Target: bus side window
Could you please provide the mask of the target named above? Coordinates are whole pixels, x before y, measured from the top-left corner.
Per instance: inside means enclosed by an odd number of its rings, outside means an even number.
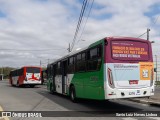
[[[48,72],[47,70],[48,76],[49,78],[50,74],[50,64],[48,67]]]
[[[82,53],[82,58],[81,65],[81,69],[82,71],[86,71],[86,52]]]
[[[81,58],[81,53],[77,55],[76,56],[76,65],[75,63],[76,67],[76,72],[79,72],[80,70],[80,64],[82,57]]]
[[[19,68],[17,71],[18,76],[20,76],[21,75],[20,70]]]
[[[57,69],[57,65],[56,64],[54,65],[55,69],[54,67],[55,71],[55,75],[56,77]]]
[[[47,76],[48,80],[49,78],[51,74],[50,75],[51,69],[51,65],[48,65],[47,68]]]
[[[99,45],[98,50],[98,57],[101,58],[102,56],[102,45]]]
[[[53,77],[55,77],[56,73],[56,64],[54,64],[53,67]]]
[[[77,58],[76,61],[76,72],[82,72],[86,71],[86,54],[87,53],[83,52],[79,54],[75,57]]]
[[[53,76],[53,65],[51,63],[50,71],[50,75]]]
[[[58,62],[56,65],[56,75],[61,75],[62,74],[61,69],[61,62]]]
[[[90,59],[93,59],[98,57],[98,48],[93,48],[95,49],[91,49],[90,52]]]
[[[90,71],[94,71],[99,70],[101,66],[102,56],[102,47],[103,46],[99,45],[97,47],[90,49],[87,51],[87,60],[88,58],[87,65],[87,70]]]
[[[18,76],[18,70],[15,71],[15,76]]]
[[[50,78],[51,76],[51,66],[50,64],[48,74]]]
[[[45,71],[47,79],[48,79],[48,67]]]
[[[19,69],[18,73],[20,77],[21,76],[23,75],[23,68]]]
[[[67,73],[71,74],[74,73],[75,69],[75,57],[73,56],[69,58],[68,61],[68,68]]]

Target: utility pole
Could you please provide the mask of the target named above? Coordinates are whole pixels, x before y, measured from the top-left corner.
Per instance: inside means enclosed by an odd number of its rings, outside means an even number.
[[[156,67],[156,82],[157,82],[157,55],[155,55]],[[157,84],[157,83],[156,83],[156,84]]]
[[[147,29],[147,40],[149,40],[149,33],[150,29],[148,27]]]
[[[49,63],[49,58],[48,60],[48,65]]]
[[[71,52],[70,44],[69,42],[69,46],[67,50],[69,51],[67,52]]]
[[[41,64],[42,64],[40,59],[40,66],[41,68]]]
[[[5,76],[3,74],[4,70],[3,72],[3,67],[2,65],[0,77],[2,77],[0,79],[3,80],[3,76]]]
[[[2,81],[4,77],[4,68],[2,66]]]

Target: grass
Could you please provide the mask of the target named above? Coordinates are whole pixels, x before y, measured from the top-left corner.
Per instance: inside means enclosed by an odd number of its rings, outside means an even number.
[[[160,81],[155,81],[155,85],[158,86],[160,86]]]

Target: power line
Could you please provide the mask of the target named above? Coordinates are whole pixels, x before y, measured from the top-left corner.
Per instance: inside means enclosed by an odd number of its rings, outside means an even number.
[[[73,49],[76,38],[79,31],[79,30],[82,20],[85,9],[87,2],[87,0],[84,0],[83,3],[81,11],[79,18],[79,19],[76,30],[73,40],[73,41],[71,45],[71,52],[72,50]]]
[[[72,44],[71,45],[70,51],[72,51],[73,48],[78,34],[79,30],[82,20],[86,6],[88,1],[86,0],[84,0],[83,3],[81,10],[80,17],[79,15],[79,20],[77,26],[73,40]]]
[[[145,34],[147,33],[147,31],[145,32],[136,38],[139,38]]]
[[[158,15],[157,17],[153,23],[153,24],[151,27],[152,29],[153,25],[154,25],[155,25],[159,17]],[[148,30],[142,34],[136,38],[139,38],[145,34],[146,34]]]
[[[80,40],[84,31],[86,24],[88,20],[89,16],[91,12],[92,7],[94,2],[94,0],[92,0],[92,2],[87,16],[83,29],[79,39],[77,42],[77,44]],[[88,4],[89,6],[89,3]],[[87,5],[87,7],[88,7],[88,6]]]
[[[159,14],[158,16],[155,20],[153,24],[154,25],[155,25],[159,17]]]

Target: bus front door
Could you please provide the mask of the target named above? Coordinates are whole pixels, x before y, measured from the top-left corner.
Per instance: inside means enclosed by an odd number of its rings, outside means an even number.
[[[53,85],[52,88],[53,86],[53,91],[56,91],[55,79],[56,71],[56,65],[57,64],[53,65],[53,70],[52,74],[53,76],[53,80],[52,78],[53,82],[52,81]]]
[[[66,88],[67,82],[66,84],[67,78],[66,80],[67,74],[67,60],[63,60],[65,61],[62,61],[62,94],[66,94],[67,93]]]

